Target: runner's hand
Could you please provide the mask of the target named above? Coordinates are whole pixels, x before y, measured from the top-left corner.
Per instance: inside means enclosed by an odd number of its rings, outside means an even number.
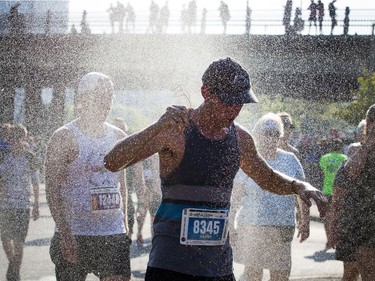
[[[167,128],[176,128],[181,132],[183,131],[188,124],[190,119],[190,114],[192,110],[187,108],[184,106],[173,105],[168,107],[166,111],[160,118],[158,122],[162,124]]]
[[[317,207],[320,214],[320,217],[325,217],[327,209],[327,199],[321,191],[313,187],[313,186],[306,182],[298,182],[297,188],[298,187],[299,188],[298,193],[298,194],[303,201],[310,207],[312,206],[311,199],[313,199],[316,203]]]

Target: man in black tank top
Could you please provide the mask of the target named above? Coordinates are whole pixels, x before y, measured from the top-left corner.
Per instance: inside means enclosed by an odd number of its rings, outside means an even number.
[[[325,199],[322,193],[307,183],[288,177],[273,170],[257,152],[252,136],[242,127],[234,122],[244,104],[258,102],[252,91],[248,72],[241,65],[229,58],[214,61],[203,74],[201,91],[204,101],[198,108],[194,109],[181,106],[169,106],[159,120],[145,129],[122,140],[105,156],[105,167],[111,171],[119,171],[156,153],[159,153],[163,198],[154,222],[154,236],[145,281],[161,280],[166,281],[186,280],[229,281],[235,280],[233,273],[233,261],[227,228],[231,192],[235,175],[240,168],[264,189],[279,194],[297,194],[310,206],[310,199],[315,199],[322,216],[324,215]]]

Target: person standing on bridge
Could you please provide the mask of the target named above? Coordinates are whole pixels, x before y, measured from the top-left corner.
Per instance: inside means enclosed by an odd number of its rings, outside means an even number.
[[[350,22],[349,13],[350,15],[350,8],[348,7],[347,6],[345,10],[344,25],[344,31],[343,33],[345,36],[348,35],[349,26]]]
[[[312,22],[314,22],[315,29],[315,33],[316,33],[317,25],[316,23],[317,19],[316,14],[317,16],[317,4],[313,1],[315,0],[311,0],[311,3],[309,7],[308,6],[308,10],[310,10],[310,14],[308,19],[310,23],[309,28],[309,34],[310,34]]]
[[[130,247],[131,241],[128,236],[127,215],[127,191],[125,182],[119,173],[113,173],[106,170],[103,164],[104,156],[117,141],[126,135],[122,130],[106,122],[107,117],[111,108],[114,91],[113,83],[108,76],[94,71],[85,75],[79,82],[77,96],[77,104],[78,118],[56,130],[49,140],[46,157],[46,195],[51,214],[56,224],[55,232],[51,242],[50,251],[51,259],[55,265],[56,281],[84,281],[88,273],[93,273],[103,281],[129,281],[131,276],[130,265]]]
[[[324,5],[322,1],[320,0],[318,0],[318,5],[317,3],[316,8],[318,13],[319,29],[320,34],[323,34],[322,25],[323,27],[324,11]]]
[[[220,17],[223,25],[223,34],[226,34],[227,24],[227,23],[229,20],[231,18],[229,9],[227,4],[222,1],[221,2],[221,3],[218,10],[219,10]]]
[[[125,32],[127,33],[131,31],[133,33],[135,33],[135,22],[136,16],[135,11],[133,6],[128,2],[126,9],[126,15],[127,13],[126,19],[126,23]],[[130,25],[132,26],[132,29],[130,30],[129,24]]]
[[[242,127],[234,122],[244,104],[258,101],[252,91],[248,73],[242,66],[230,58],[212,62],[202,76],[201,92],[204,101],[198,108],[194,109],[176,105],[168,107],[165,113],[154,123],[145,129],[118,142],[104,158],[105,167],[111,171],[116,172],[143,160],[155,153],[159,153],[162,199],[153,224],[154,233],[145,281],[192,281],[234,281],[232,250],[229,242],[228,227],[231,194],[234,178],[240,168],[264,189],[281,195],[298,194],[309,206],[311,197],[317,202],[321,215],[324,215],[325,201],[324,195],[308,183],[291,178],[272,169],[258,153],[251,135]]]
[[[335,26],[337,25],[336,14],[336,8],[334,4],[336,1],[337,0],[332,0],[334,1],[330,2],[328,6],[329,14],[331,18],[331,33],[329,34],[333,35],[333,31]]]
[[[291,26],[290,21],[291,23],[292,6],[293,6],[292,0],[287,0],[285,7],[284,6],[284,11],[283,24],[285,28],[285,34],[289,34],[291,31]]]
[[[149,27],[147,28],[147,32],[154,33],[156,30],[158,22],[159,16],[159,6],[152,0],[149,9]]]

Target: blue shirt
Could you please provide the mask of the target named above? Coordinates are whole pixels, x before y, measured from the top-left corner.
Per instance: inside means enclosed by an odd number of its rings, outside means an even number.
[[[255,182],[242,171],[239,171],[235,180],[236,184],[244,185],[245,190],[245,194],[242,202],[243,206],[239,213],[238,222],[253,225],[278,226],[295,226],[295,195],[278,195],[267,191],[258,186]],[[296,156],[292,153],[279,149],[278,148],[276,158],[267,160],[267,162],[272,168],[289,176],[302,180],[305,178],[302,166]]]

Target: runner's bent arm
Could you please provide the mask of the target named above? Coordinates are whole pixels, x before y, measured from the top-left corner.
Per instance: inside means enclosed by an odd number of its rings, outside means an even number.
[[[148,157],[155,153],[156,153],[165,148],[165,144],[168,140],[166,138],[165,131],[169,129],[178,128],[182,131],[187,124],[189,119],[189,110],[181,106],[172,106],[167,108],[166,112],[162,115],[158,121],[145,129],[118,142],[110,152],[104,158],[105,167],[109,170],[114,172],[123,169]]]

